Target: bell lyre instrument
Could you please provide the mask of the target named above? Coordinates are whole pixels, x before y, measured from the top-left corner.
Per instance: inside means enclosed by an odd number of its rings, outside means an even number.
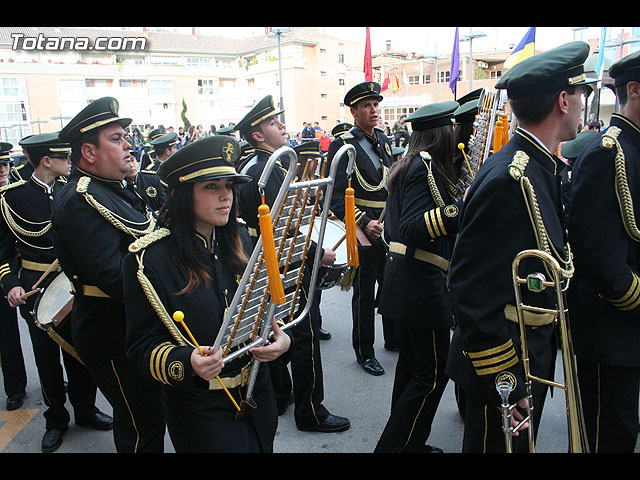
[[[326,176],[327,158],[315,157],[299,162],[295,151],[289,147],[281,147],[270,156],[258,182],[259,191],[264,189],[274,168],[287,168],[285,178],[270,211],[272,216],[272,237],[260,234],[234,296],[227,309],[221,327],[213,345],[214,350],[222,347],[224,364],[246,353],[252,348],[267,344],[272,331],[272,322],[275,318],[283,332],[298,324],[308,313],[316,288],[320,259],[319,251],[312,259],[307,255],[313,240],[320,248],[323,242],[329,210],[324,207],[320,216],[320,197],[331,198],[337,166],[344,155],[348,155],[348,169],[353,167],[355,148],[346,144],[337,153],[331,164],[330,171]],[[273,298],[269,283],[279,280],[271,277],[267,271],[270,252],[266,247],[275,251],[279,276],[284,292],[284,299]],[[251,397],[259,365],[254,358],[240,416],[253,407]],[[309,292],[302,292],[303,275],[310,272]],[[300,312],[300,295],[305,295],[307,300]],[[312,238],[313,230],[319,232]]]
[[[531,249],[520,252],[513,260],[512,269],[518,322],[519,326],[525,384],[529,406],[525,418],[516,425],[512,427],[512,411],[515,405],[509,405],[509,396],[512,386],[506,381],[496,380],[496,388],[502,399],[503,428],[507,452],[512,452],[512,436],[526,425],[528,430],[529,450],[532,454],[535,450],[533,415],[532,383],[536,382],[564,390],[567,419],[568,441],[568,449],[570,453],[588,453],[589,449],[587,439],[569,323],[568,314],[565,304],[564,294],[568,286],[563,277],[559,262],[550,254],[541,250]],[[525,319],[527,312],[554,315],[559,332],[564,378],[564,383],[558,383],[531,374]],[[521,288],[525,284],[530,292],[539,293],[551,286],[556,291],[556,308],[544,308],[523,303]],[[542,272],[529,273],[525,279],[519,275],[521,261],[534,258],[542,261],[550,280]]]
[[[495,146],[496,122],[503,122],[504,110],[507,101],[506,90],[500,90],[493,93],[483,89],[478,100],[478,109],[473,124],[473,130],[467,145],[461,144],[457,147],[462,151],[464,158],[459,179],[456,186],[457,194],[461,198],[474,179],[481,166],[488,157]],[[501,141],[500,145],[505,144],[502,131],[500,135]],[[508,139],[508,130],[506,133]]]

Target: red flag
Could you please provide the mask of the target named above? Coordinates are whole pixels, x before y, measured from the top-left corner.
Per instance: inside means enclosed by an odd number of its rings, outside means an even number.
[[[385,91],[388,87],[390,83],[389,73],[387,71],[387,75],[383,82],[381,86],[381,91]]]
[[[370,28],[366,26],[366,39],[364,60],[364,64],[363,71],[365,75],[365,81],[372,81],[372,58],[371,54],[370,33]]]

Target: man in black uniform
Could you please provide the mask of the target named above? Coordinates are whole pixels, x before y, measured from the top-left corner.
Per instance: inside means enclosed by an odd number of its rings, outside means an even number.
[[[388,170],[392,163],[392,153],[389,141],[383,132],[376,129],[380,112],[379,103],[383,98],[380,94],[380,85],[375,82],[365,82],[355,86],[345,94],[344,102],[350,109],[355,121],[355,126],[331,142],[327,155],[330,163],[338,150],[347,143],[355,146],[354,175],[350,185],[355,191],[356,224],[363,234],[358,250],[359,264],[353,279],[352,314],[353,323],[352,341],[357,361],[368,374],[381,375],[385,371],[376,358],[374,350],[375,330],[376,282],[381,285],[384,265],[386,257],[386,250],[381,238],[383,230],[382,219],[387,196],[386,181]],[[346,156],[338,167],[331,203],[331,211],[342,221],[345,217],[345,191],[348,185],[346,170],[347,161]],[[385,345],[394,348],[396,340],[392,333],[392,322],[383,316]]]
[[[155,137],[150,143],[153,149],[154,156],[152,163],[144,168],[141,167],[141,171],[145,171],[149,170],[156,171],[163,162],[168,159],[171,155],[177,151],[177,134],[174,132],[168,132],[163,135]]]
[[[575,258],[576,273],[568,294],[579,379],[588,438],[591,452],[633,452],[637,441],[638,425],[638,404],[640,373],[640,332],[638,325],[640,314],[640,231],[632,213],[640,208],[640,52],[635,52],[609,67],[609,75],[613,78],[620,109],[612,115],[610,125],[598,141],[591,141],[573,166],[571,206],[569,217],[569,236]]]
[[[168,189],[162,182],[157,174],[155,170],[149,170],[139,171],[137,162],[131,162],[131,166],[130,171],[125,178],[127,183],[127,187],[130,188],[146,202],[153,212],[157,214],[167,198],[168,194]],[[132,149],[132,155],[134,154]]]
[[[0,362],[2,370],[4,388],[7,396],[6,407],[8,411],[20,408],[23,404],[26,394],[27,376],[20,338],[17,316],[17,309],[10,306],[8,302],[0,298]],[[13,161],[10,154],[13,145],[6,142],[0,142],[0,189],[16,181],[10,173],[13,168]],[[8,263],[0,264],[0,280],[11,271],[12,266]],[[1,295],[6,298],[6,292],[0,290]]]
[[[149,144],[148,146],[144,145],[142,153],[140,157],[140,170],[145,170],[153,167],[153,165],[157,162],[156,153],[154,148],[153,141],[163,136],[166,132],[164,128],[160,126],[160,128],[155,129],[150,132],[147,140]]]
[[[27,322],[44,401],[48,408],[44,412],[46,432],[42,440],[42,452],[54,452],[62,443],[62,438],[68,427],[70,416],[64,405],[66,400],[65,385],[60,359],[61,350],[68,379],[69,399],[74,409],[76,424],[87,425],[100,430],[110,430],[114,424],[112,418],[100,412],[95,405],[97,386],[69,344],[70,338],[69,324],[54,326],[50,324],[50,318],[41,318],[35,313],[37,296],[33,295],[23,298],[25,291],[30,291],[33,285],[40,280],[39,287],[47,289],[58,275],[58,269],[48,273],[44,279],[39,280],[56,259],[53,249],[53,233],[51,229],[51,206],[55,196],[64,183],[59,179],[69,174],[70,165],[69,160],[70,146],[58,139],[58,132],[31,136],[20,143],[26,151],[35,170],[29,180],[14,183],[0,191],[0,201],[3,217],[0,223],[0,263],[14,265],[1,281],[11,307],[19,307],[22,316]],[[47,312],[52,316],[58,312]],[[15,257],[20,263],[12,262]]]
[[[306,431],[335,432],[343,431],[351,427],[348,419],[333,415],[321,404],[324,398],[324,387],[317,321],[317,315],[308,315],[301,322],[290,330],[293,338],[293,352],[291,356],[291,377],[284,362],[277,360],[270,366],[279,412],[283,414],[290,396],[292,376],[295,407],[294,415],[298,429]],[[239,169],[241,174],[251,176],[252,180],[240,186],[238,193],[239,213],[247,225],[249,232],[256,241],[259,234],[258,215],[258,208],[262,203],[258,183],[267,161],[273,152],[286,145],[287,141],[285,126],[276,118],[281,112],[275,108],[272,96],[268,95],[258,102],[235,127],[249,143],[254,146],[254,152]],[[271,207],[274,203],[286,176],[286,167],[278,160],[272,171],[264,190],[265,203]],[[317,252],[322,255],[321,262],[331,264],[335,259],[335,254],[330,248],[316,250],[315,243],[309,253],[310,258]],[[305,308],[302,298],[299,309]],[[308,292],[308,285],[302,287]]]
[[[112,97],[104,97],[91,103],[71,120],[60,133],[61,139],[71,144],[71,159],[75,166],[67,184],[55,198],[52,214],[55,252],[63,270],[71,282],[75,293],[71,322],[73,344],[98,386],[113,408],[115,445],[118,452],[163,452],[165,426],[159,387],[139,375],[125,355],[125,312],[123,301],[122,264],[130,243],[156,228],[153,213],[140,197],[127,188],[124,180],[134,159],[130,152],[130,144],[126,142],[124,129],[132,120],[118,117],[118,101]]]
[[[589,53],[589,46],[583,42],[574,42],[528,58],[512,67],[495,86],[499,89],[507,89],[512,110],[518,120],[518,128],[507,144],[485,162],[468,190],[461,214],[460,229],[452,257],[449,279],[456,324],[445,373],[464,390],[466,407],[463,452],[505,452],[505,446],[497,382],[508,381],[512,389],[508,402],[527,408],[512,270],[512,262],[518,253],[527,249],[544,250],[560,263],[564,280],[571,278],[573,270],[564,227],[559,174],[564,165],[554,154],[560,142],[575,139],[580,119],[585,78],[583,64]],[[532,375],[550,379],[554,372],[556,340],[553,314],[530,312],[525,318]],[[522,289],[524,304],[554,309],[556,295],[552,288],[536,294]],[[542,412],[548,387],[533,381],[534,434]],[[519,275],[546,271],[538,259],[527,259],[521,263]],[[527,434],[520,434],[514,444],[514,451],[527,451]],[[514,419],[520,414],[514,409]]]

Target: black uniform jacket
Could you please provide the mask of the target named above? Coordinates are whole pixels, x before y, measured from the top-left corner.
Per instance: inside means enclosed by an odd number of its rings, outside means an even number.
[[[14,286],[22,286],[27,293],[47,268],[56,259],[53,247],[53,232],[51,228],[51,207],[55,196],[64,186],[64,181],[55,180],[50,192],[46,185],[31,178],[12,183],[0,190],[0,199],[2,214],[0,222],[0,280],[4,291],[9,292]],[[19,256],[18,262],[10,261]],[[48,279],[39,286],[46,286]]]
[[[54,234],[54,248],[63,270],[72,283],[75,293],[72,315],[73,344],[81,357],[103,359],[124,356],[124,342],[125,326],[122,277],[122,264],[130,242],[154,229],[155,225],[152,212],[142,199],[120,181],[101,179],[75,167],[66,186],[56,195],[53,206],[52,219]]]
[[[379,220],[384,208],[387,196],[386,184],[380,185],[383,178],[383,169],[392,166],[392,156],[389,141],[382,131],[374,128],[374,137],[369,136],[356,126],[331,142],[327,154],[329,162],[327,169],[329,169],[335,155],[340,148],[346,144],[352,144],[355,148],[354,171],[351,181],[351,186],[354,190],[356,219],[357,223],[363,228],[372,220]],[[348,163],[348,156],[344,155],[337,168],[330,208],[336,217],[343,221],[345,216],[345,191],[348,186],[346,171]],[[355,169],[359,170],[362,180],[370,187],[375,187],[372,191],[364,188],[364,184],[358,179]]]
[[[266,164],[272,153],[263,149],[256,149],[253,155],[246,160],[239,168],[240,173],[251,176],[252,180],[241,185],[238,190],[238,201],[239,215],[245,222],[255,244],[259,233],[258,207],[263,203],[258,186],[259,181]],[[265,203],[271,207],[275,201],[286,176],[286,170],[279,159],[272,170],[264,189]],[[271,212],[273,218],[275,212]]]
[[[170,402],[180,405],[180,409],[191,410],[191,414],[211,415],[217,413],[233,418],[236,408],[222,389],[209,390],[209,383],[194,373],[191,366],[190,358],[195,346],[186,330],[172,320],[174,312],[181,311],[184,315],[184,322],[200,347],[213,345],[223,321],[225,310],[233,298],[240,277],[222,264],[214,249],[210,256],[213,268],[212,279],[209,283],[202,283],[189,294],[178,294],[188,283],[173,261],[169,229],[162,228],[135,243],[142,247],[134,248],[124,261],[124,279],[127,326],[126,346],[129,357],[142,375],[160,382],[164,386]],[[274,402],[266,364],[259,368],[254,395],[257,408],[251,415],[263,444],[271,444],[275,431],[276,416],[270,406]],[[238,376],[244,367],[250,368],[251,354],[246,354],[229,362],[220,373],[221,378]],[[207,251],[212,251],[209,242],[199,234],[195,234]],[[143,284],[151,286],[154,293],[151,297],[143,289]],[[241,403],[235,388],[231,387],[236,402]],[[178,418],[178,412],[174,412],[171,418]],[[213,379],[212,386],[217,387],[217,380]],[[223,442],[229,440],[223,437],[218,441]]]
[[[435,165],[431,160],[415,156],[405,172],[396,177],[393,190],[388,196],[384,227],[386,240],[389,245],[389,252],[385,266],[383,284],[378,311],[382,314],[423,328],[434,329],[445,328],[453,326],[453,315],[445,276],[458,229],[459,206],[455,205],[443,183]],[[438,190],[445,205],[439,207],[434,199],[428,183],[428,170],[429,166],[437,183]]]
[[[453,337],[447,367],[448,376],[468,392],[478,394],[478,398],[491,404],[500,405],[495,383],[497,378],[511,377],[517,382],[510,401],[517,401],[525,396],[521,364],[519,327],[515,321],[507,319],[510,309],[512,319],[516,303],[513,283],[512,264],[515,256],[524,249],[538,249],[531,221],[520,184],[509,174],[509,167],[518,151],[524,152],[529,158],[523,173],[531,182],[546,230],[555,249],[563,256],[566,243],[562,212],[560,173],[563,164],[525,131],[518,129],[504,148],[486,160],[468,191],[461,213],[460,230],[453,253],[449,278],[454,311],[457,327]],[[533,328],[529,327],[528,345],[531,355],[546,366],[550,363],[549,346],[553,340],[553,323]],[[530,305],[555,308],[556,296],[551,288],[535,295],[522,287],[523,302]],[[546,272],[539,259],[521,262],[520,277],[535,272]],[[549,378],[553,373],[537,369],[537,374]]]
[[[574,255],[576,272],[568,293],[575,353],[585,358],[611,365],[640,367],[640,250],[640,236],[634,238],[627,232],[616,190],[616,155],[623,152],[625,170],[630,202],[635,212],[635,224],[637,229],[640,207],[640,126],[619,114],[613,114],[609,128],[602,135],[601,140],[590,144],[583,152],[574,165],[572,177],[572,194],[569,227],[570,241]],[[613,135],[617,128],[620,151],[608,136]]]
[[[168,189],[161,181],[156,172],[152,170],[145,170],[139,172],[134,180],[126,182],[149,206],[155,213],[165,204],[168,194]]]

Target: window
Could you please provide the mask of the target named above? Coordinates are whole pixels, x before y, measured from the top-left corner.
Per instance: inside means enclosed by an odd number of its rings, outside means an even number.
[[[426,74],[424,75],[423,76],[423,84],[427,84],[431,83],[431,76],[427,74]]]
[[[218,94],[219,90],[219,81],[212,79],[197,79],[198,90],[198,94],[203,95],[214,95]]]
[[[212,62],[210,57],[202,57],[198,56],[194,57],[189,56],[187,57],[186,58],[186,63],[187,67],[205,67],[210,66]]]
[[[173,95],[173,87],[172,80],[149,80],[149,95]]]
[[[491,70],[489,73],[489,78],[492,79],[499,79],[501,76],[501,70]]]
[[[418,75],[412,75],[408,76],[408,84],[411,85],[418,85],[420,80],[420,76]]]

